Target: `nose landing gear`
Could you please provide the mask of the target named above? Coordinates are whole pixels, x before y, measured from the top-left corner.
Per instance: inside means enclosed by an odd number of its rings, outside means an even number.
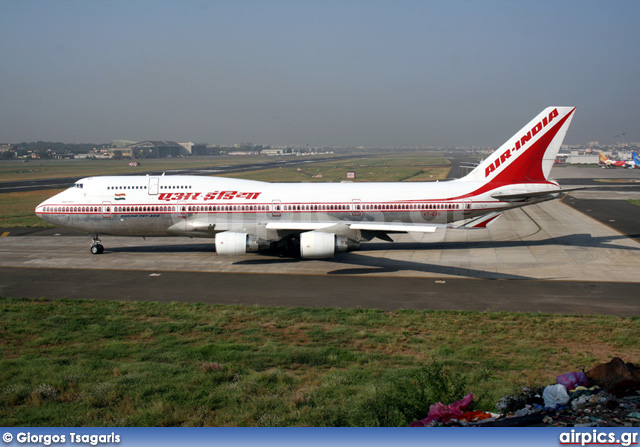
[[[92,242],[92,244],[90,248],[91,253],[95,255],[102,254],[104,251],[104,247],[101,243],[100,239],[99,239],[97,234],[93,237]]]

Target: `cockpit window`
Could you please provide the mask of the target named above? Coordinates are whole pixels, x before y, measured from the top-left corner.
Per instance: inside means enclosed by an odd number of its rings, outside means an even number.
[[[83,184],[81,183],[75,183],[73,187],[82,189],[83,188]]]

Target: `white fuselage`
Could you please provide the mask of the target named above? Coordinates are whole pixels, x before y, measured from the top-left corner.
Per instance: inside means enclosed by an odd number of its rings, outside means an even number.
[[[549,190],[557,186],[551,183],[536,185],[515,185],[478,193],[481,183],[455,181],[419,183],[271,183],[225,178],[190,176],[111,176],[81,179],[72,187],[37,206],[36,214],[53,224],[97,234],[144,236],[185,235],[211,237],[222,231],[244,231],[269,240],[278,237],[268,233],[267,224],[282,223],[270,227],[314,230],[318,225],[348,222],[427,224],[445,227],[449,224],[480,215],[532,203],[531,200],[516,203],[492,199],[491,194],[497,191],[520,191],[531,188]]]

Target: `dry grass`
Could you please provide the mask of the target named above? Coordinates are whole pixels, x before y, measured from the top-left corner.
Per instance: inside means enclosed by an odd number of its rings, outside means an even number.
[[[34,211],[36,206],[45,200],[62,191],[62,189],[56,190],[46,190],[11,193],[0,194],[0,228],[30,227],[52,227],[54,226],[36,217]]]

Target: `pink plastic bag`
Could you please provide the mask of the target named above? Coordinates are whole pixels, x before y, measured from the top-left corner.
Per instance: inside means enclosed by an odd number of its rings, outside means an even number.
[[[471,393],[462,399],[453,403],[450,405],[444,405],[439,402],[430,406],[428,415],[425,419],[411,423],[410,426],[415,427],[424,427],[436,420],[440,422],[447,422],[463,415],[471,404],[473,400],[473,394]]]
[[[564,385],[568,392],[573,389],[579,386],[588,386],[588,380],[584,372],[573,372],[569,373],[562,374],[557,377],[556,383]]]

